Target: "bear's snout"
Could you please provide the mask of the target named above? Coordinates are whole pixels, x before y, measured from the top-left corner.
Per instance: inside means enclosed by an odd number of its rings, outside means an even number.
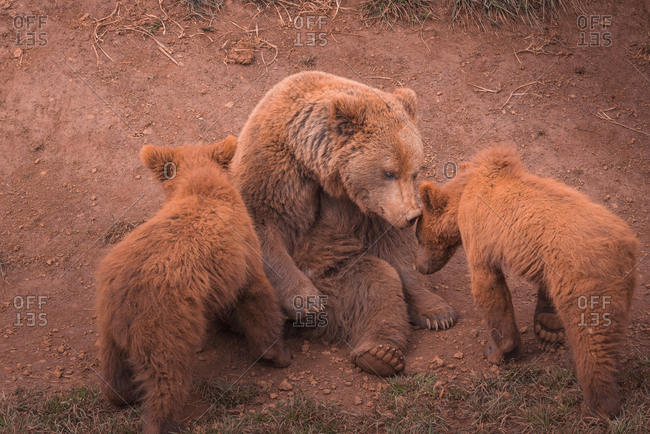
[[[422,213],[420,208],[417,208],[417,209],[409,211],[405,216],[406,224],[407,222],[407,227],[409,227],[413,225],[421,215],[421,213]]]

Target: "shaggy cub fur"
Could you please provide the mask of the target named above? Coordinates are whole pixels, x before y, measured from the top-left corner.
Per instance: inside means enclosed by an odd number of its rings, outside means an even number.
[[[425,274],[435,272],[443,266],[462,242],[468,258],[474,299],[483,311],[493,341],[487,352],[488,361],[498,364],[506,354],[515,351],[521,342],[511,298],[502,269],[508,269],[539,285],[539,303],[551,305],[556,311],[574,355],[577,376],[584,395],[583,411],[608,418],[617,415],[620,409],[620,401],[615,378],[635,284],[638,242],[627,224],[601,206],[593,203],[585,196],[554,180],[540,178],[525,172],[515,152],[504,148],[493,148],[479,154],[472,163],[462,165],[459,177],[440,188],[429,182],[420,186],[424,210],[416,231],[420,244],[417,261],[417,269]]]

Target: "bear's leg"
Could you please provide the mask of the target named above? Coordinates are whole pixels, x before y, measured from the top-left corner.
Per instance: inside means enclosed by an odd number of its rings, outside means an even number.
[[[180,432],[182,426],[176,421],[187,400],[192,377],[192,361],[206,330],[207,322],[203,312],[187,312],[187,309],[180,308],[176,310],[169,309],[172,314],[161,315],[161,319],[150,321],[140,321],[132,330],[132,339],[130,351],[135,380],[142,392],[142,403],[143,433],[152,434]],[[186,315],[178,315],[181,311],[186,311]]]
[[[458,316],[454,309],[440,296],[427,289],[427,285],[423,278],[417,271],[410,270],[406,270],[400,273],[401,279],[403,283],[403,291],[406,298],[410,320],[415,324],[422,328],[432,330],[440,330],[447,329],[454,325],[458,318]]]
[[[537,303],[534,315],[534,332],[539,342],[540,349],[544,351],[548,350],[555,344],[557,345],[562,343],[564,339],[564,329],[556,310],[551,301],[549,300],[545,286],[543,284],[538,286],[538,296]]]
[[[619,414],[621,404],[616,379],[619,366],[619,356],[622,344],[628,309],[626,285],[622,281],[618,284],[601,284],[569,282],[567,286],[558,290],[554,299],[562,322],[566,325],[565,330],[567,340],[573,352],[577,378],[583,390],[583,414],[611,418]],[[565,294],[571,294],[568,298]]]
[[[245,335],[253,352],[255,357],[260,357],[265,360],[269,360],[279,367],[286,367],[290,365],[291,359],[291,354],[285,346],[282,334],[285,317],[281,310],[279,303],[272,287],[262,270],[261,265],[256,277],[251,278],[249,284],[240,297],[235,308],[234,317],[235,326]]]
[[[276,229],[266,228],[258,231],[264,262],[264,272],[276,293],[282,308],[291,320],[299,320],[302,315],[311,312],[319,312],[324,308],[320,303],[321,292],[317,289],[311,281],[297,266],[295,262],[289,254],[281,236]],[[312,300],[315,302],[310,304],[305,301]]]
[[[139,397],[133,379],[133,373],[128,361],[128,356],[126,352],[118,346],[109,331],[102,329],[99,342],[99,358],[101,362],[102,370],[102,375],[100,388],[109,401],[117,406],[129,405],[138,401]]]
[[[403,283],[403,290],[411,322],[424,329],[435,330],[450,328],[457,320],[458,316],[454,309],[441,297],[430,290],[430,285],[425,276],[414,269],[415,259],[415,249],[417,242],[413,231],[390,228],[380,239],[373,248],[373,253],[385,260],[396,269]]]
[[[490,363],[497,364],[501,363],[505,355],[514,352],[520,344],[520,335],[516,325],[510,291],[507,286],[503,274],[500,270],[485,264],[471,265],[472,293],[475,301],[482,310],[493,342],[487,349],[487,358]]]
[[[356,364],[366,372],[381,376],[389,376],[401,372],[405,365],[403,354],[410,331],[405,300],[403,295],[402,284],[397,271],[385,261],[369,255],[365,255],[350,266],[342,266],[346,271],[334,285],[338,288],[336,296],[327,301],[326,318],[329,323],[326,327],[338,327],[342,329],[341,334],[347,338],[346,343],[350,348]]]

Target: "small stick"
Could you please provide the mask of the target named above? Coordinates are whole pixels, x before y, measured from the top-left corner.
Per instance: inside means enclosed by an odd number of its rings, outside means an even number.
[[[499,88],[496,90],[486,88],[476,85],[470,83],[471,86],[475,87],[477,92],[485,92],[498,93],[503,89]]]
[[[532,85],[536,83],[536,81],[532,82],[530,82],[519,86],[513,90],[506,101],[500,108],[501,109],[503,109],[508,103],[517,90],[521,89],[523,87]]]
[[[369,76],[371,77],[367,77],[367,79],[379,79],[388,80],[392,80],[396,82],[401,86],[403,87],[404,85],[398,80],[394,78],[381,76]]]
[[[595,116],[599,118],[599,119],[611,122],[617,125],[635,132],[643,134],[650,137],[650,133],[622,124],[613,119],[602,110],[599,110],[597,115]],[[613,109],[609,109],[607,110],[611,110]]]

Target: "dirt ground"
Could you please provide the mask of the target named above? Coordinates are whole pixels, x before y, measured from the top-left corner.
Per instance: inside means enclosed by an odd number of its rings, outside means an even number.
[[[272,8],[260,13],[255,5],[229,0],[212,20],[187,16],[187,6],[177,2],[141,0],[138,6],[91,0],[50,2],[5,0],[0,6],[0,123],[0,261],[2,273],[0,308],[0,389],[7,393],[19,386],[40,386],[54,390],[98,383],[93,272],[111,245],[104,242],[122,228],[151,217],[162,203],[162,191],[137,158],[143,144],[172,145],[237,135],[256,103],[274,84],[291,73],[311,69],[327,71],[385,89],[406,86],[418,92],[419,128],[425,141],[428,170],[421,178],[442,182],[453,173],[453,164],[470,158],[477,150],[497,141],[516,145],[527,168],[536,174],[557,179],[583,192],[628,222],[641,241],[639,277],[626,344],[627,358],[650,355],[650,240],[648,213],[650,200],[650,12],[645,0],[595,1],[589,16],[564,15],[559,24],[547,26],[451,26],[447,8],[422,25],[366,26],[360,21],[357,2],[344,1],[336,16],[305,13]],[[372,408],[385,380],[364,374],[352,365],[345,344],[310,341],[307,335],[291,336],[288,343],[294,354],[292,367],[280,370],[253,363],[241,338],[223,330],[213,334],[198,357],[195,377],[257,382],[267,393],[249,411],[301,391],[307,396],[347,408]],[[406,373],[435,372],[442,383],[465,381],[470,373],[499,372],[483,358],[487,334],[471,298],[466,260],[461,250],[446,267],[431,277],[431,289],[445,297],[461,315],[458,324],[448,331],[413,330],[406,358]],[[564,351],[541,353],[531,332],[536,289],[519,279],[510,278],[518,323],[523,333],[523,356],[516,362],[525,366],[562,364]],[[187,413],[199,415],[202,409],[189,406]]]

